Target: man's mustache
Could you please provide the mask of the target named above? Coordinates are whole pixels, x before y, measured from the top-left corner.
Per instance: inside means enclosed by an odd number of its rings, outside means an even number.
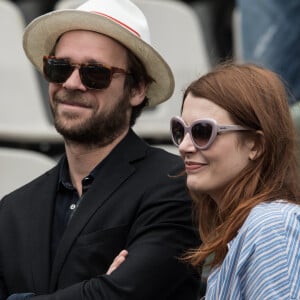
[[[82,92],[78,91],[69,91],[63,90],[65,91],[60,91],[56,93],[53,99],[54,103],[58,103],[72,105],[87,107],[91,107],[93,106],[92,104],[86,97]]]

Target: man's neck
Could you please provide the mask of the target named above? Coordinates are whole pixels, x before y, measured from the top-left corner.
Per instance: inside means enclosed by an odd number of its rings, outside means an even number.
[[[70,176],[72,183],[77,190],[79,195],[83,194],[82,193],[82,186],[81,182],[83,178],[90,174],[90,173],[100,162],[104,160],[120,141],[127,135],[127,131],[118,136],[112,143],[104,146],[88,145],[75,143],[70,141],[66,141],[65,144],[66,154],[68,161]]]

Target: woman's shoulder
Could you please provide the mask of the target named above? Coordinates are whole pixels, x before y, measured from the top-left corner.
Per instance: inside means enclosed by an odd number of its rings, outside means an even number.
[[[278,255],[284,255],[293,256],[295,252],[298,253],[300,249],[299,241],[300,239],[300,206],[295,204],[289,203],[285,201],[272,201],[274,202],[263,203],[256,206],[252,209],[248,217],[240,229],[237,235],[228,245],[228,247],[231,251],[231,253],[237,253],[245,261],[256,253],[255,257],[267,257],[271,259],[277,250]]]
[[[247,219],[248,222],[254,221],[257,222],[258,220],[273,221],[287,219],[285,218],[292,216],[296,216],[294,217],[300,216],[300,205],[293,203],[288,202],[284,200],[278,200],[274,201],[261,203],[254,207],[251,211]]]
[[[259,204],[252,209],[249,215],[240,230],[245,232],[252,233],[267,233],[271,234],[274,230],[278,230],[284,232],[291,227],[300,232],[300,205],[299,205],[282,200],[278,200],[270,202],[266,202]]]

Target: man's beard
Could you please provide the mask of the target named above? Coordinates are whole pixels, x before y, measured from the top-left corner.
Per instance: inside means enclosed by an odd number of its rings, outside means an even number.
[[[125,131],[129,123],[127,111],[130,106],[129,103],[129,96],[125,92],[116,105],[110,111],[103,113],[104,112],[98,114],[94,113],[91,117],[80,124],[69,127],[64,125],[57,113],[56,104],[50,106],[54,120],[54,124],[57,131],[63,136],[66,141],[87,145],[105,146],[109,144],[113,141]],[[78,102],[79,103],[84,102],[84,98],[80,92],[76,91],[65,91],[64,95],[58,99],[54,99],[54,103],[63,99],[65,101],[71,101],[74,103]]]

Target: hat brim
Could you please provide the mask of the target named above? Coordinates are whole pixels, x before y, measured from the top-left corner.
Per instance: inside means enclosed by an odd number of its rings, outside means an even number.
[[[147,91],[147,96],[149,99],[149,106],[154,106],[168,99],[172,96],[174,89],[174,78],[170,67],[156,50],[148,44],[125,28],[104,16],[93,13],[71,9],[54,11],[37,18],[26,27],[23,38],[23,46],[26,54],[30,61],[35,65],[39,72],[43,73],[43,56],[51,53],[58,39],[63,33],[74,30],[88,30],[104,34],[116,40],[122,44],[136,55],[144,65],[148,74],[154,81],[149,87]]]

